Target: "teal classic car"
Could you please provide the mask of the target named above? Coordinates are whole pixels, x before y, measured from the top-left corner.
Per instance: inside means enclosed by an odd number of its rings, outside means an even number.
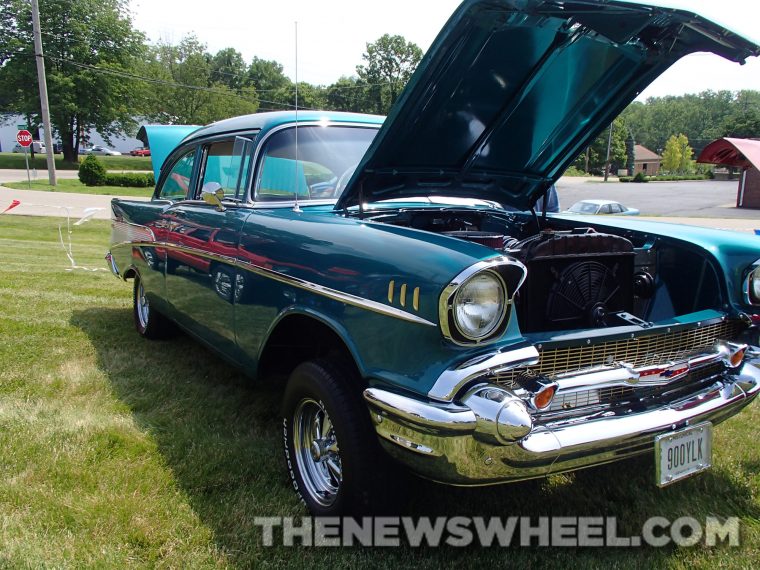
[[[760,241],[754,236],[617,218],[601,220],[535,211],[535,206],[578,153],[653,79],[684,54],[708,50],[738,62],[759,53],[758,46],[692,13],[616,1],[466,0],[444,27],[388,118],[321,111],[264,113],[221,121],[205,127],[147,127],[155,165],[162,164],[150,202],[114,199],[110,264],[117,277],[134,280],[134,319],[138,333],[150,339],[166,336],[177,326],[255,377],[281,377],[285,383],[281,417],[286,465],[293,487],[315,515],[374,512],[400,489],[388,476],[400,465],[425,478],[454,485],[483,485],[529,479],[650,453],[655,457],[653,484],[666,485],[711,467],[713,426],[741,411],[760,391],[757,344],[760,321]]]

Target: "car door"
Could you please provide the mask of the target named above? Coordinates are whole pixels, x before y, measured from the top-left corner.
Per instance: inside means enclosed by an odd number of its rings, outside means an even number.
[[[237,273],[236,254],[244,221],[251,211],[243,201],[246,186],[249,182],[252,145],[252,139],[245,136],[214,140],[202,145],[199,155],[200,162],[197,181],[188,194],[188,199],[174,204],[166,210],[165,215],[171,221],[167,241],[169,259],[166,265],[166,282],[167,296],[179,321],[190,331],[231,358],[237,361],[234,322],[235,291],[241,280]],[[222,189],[224,197],[219,206],[205,202],[202,197],[203,188]]]

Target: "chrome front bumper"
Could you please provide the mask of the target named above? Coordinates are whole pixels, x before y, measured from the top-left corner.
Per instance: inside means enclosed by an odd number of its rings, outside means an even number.
[[[526,427],[527,434],[512,442],[508,441],[515,432],[500,430],[501,416],[484,414],[483,390],[489,390],[485,385],[470,391],[461,404],[424,401],[375,388],[365,390],[364,395],[381,442],[390,454],[422,476],[441,482],[458,485],[480,485],[528,479],[610,462],[625,457],[652,452],[656,436],[704,421],[716,424],[734,415],[755,398],[760,390],[760,367],[746,361],[740,368],[719,373],[709,386],[678,400],[640,411],[630,409],[601,411],[584,416],[536,423]],[[511,427],[524,419],[509,417]]]

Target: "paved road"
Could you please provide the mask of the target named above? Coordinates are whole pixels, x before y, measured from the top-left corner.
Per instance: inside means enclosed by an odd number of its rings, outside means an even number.
[[[0,185],[4,182],[8,182],[27,181],[27,174],[25,169],[0,169]],[[74,170],[57,170],[56,173],[58,178],[63,179],[76,179],[78,175],[78,171]],[[31,181],[38,181],[47,182],[48,178],[47,170],[39,170],[35,171],[31,171]]]

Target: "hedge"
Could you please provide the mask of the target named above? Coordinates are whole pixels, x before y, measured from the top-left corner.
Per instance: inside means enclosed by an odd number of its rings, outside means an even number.
[[[104,185],[110,186],[131,187],[151,187],[155,186],[155,179],[153,173],[106,173],[105,178]]]

